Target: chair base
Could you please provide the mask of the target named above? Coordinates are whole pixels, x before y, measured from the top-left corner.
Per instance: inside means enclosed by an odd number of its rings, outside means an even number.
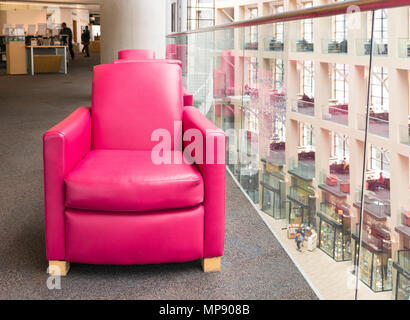
[[[70,268],[70,263],[66,261],[64,261],[50,260],[49,263],[48,273],[51,275],[66,276]]]
[[[220,272],[221,270],[221,257],[215,257],[213,258],[207,258],[201,259],[201,263],[203,271],[206,272]]]
[[[70,263],[66,261],[49,260],[49,264],[48,272],[51,276],[52,275],[66,276],[68,274],[70,267]],[[220,272],[221,268],[221,257],[215,257],[213,258],[207,258],[201,259],[201,263],[203,271],[206,272]]]

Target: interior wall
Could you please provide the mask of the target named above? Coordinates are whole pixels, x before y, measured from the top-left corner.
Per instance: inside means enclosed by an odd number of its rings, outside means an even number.
[[[76,9],[64,8],[60,9],[59,7],[49,7],[47,11],[51,16],[51,23],[61,25],[64,21],[70,29],[74,32],[73,27],[73,20],[77,20],[77,42],[82,48],[81,41],[81,28],[85,27],[85,26],[89,25],[89,11],[86,9]]]
[[[51,14],[51,20],[48,21],[54,24],[61,24],[62,22],[66,22],[67,26],[72,29],[73,27],[73,20],[77,20],[77,42],[81,45],[81,29],[87,25],[89,25],[89,9],[81,9],[61,8],[57,6],[42,7],[38,6],[20,5],[2,5],[0,8],[0,31],[1,31],[3,24],[23,24],[26,32],[29,24],[47,23],[47,18],[47,14]]]
[[[33,9],[23,9],[15,8],[11,10],[0,10],[0,28],[1,30],[4,24],[10,24],[14,27],[17,24],[23,24],[26,32],[29,24],[46,23],[46,9],[41,8]]]

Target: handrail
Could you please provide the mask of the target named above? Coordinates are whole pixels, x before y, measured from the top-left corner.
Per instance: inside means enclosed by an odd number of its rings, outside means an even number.
[[[318,6],[295,10],[248,19],[214,26],[190,31],[172,33],[166,36],[169,37],[173,37],[197,33],[209,32],[226,29],[259,25],[287,21],[291,21],[311,18],[315,18],[356,12],[360,9],[360,11],[368,11],[372,10],[397,7],[406,5],[410,5],[410,0],[351,0]]]

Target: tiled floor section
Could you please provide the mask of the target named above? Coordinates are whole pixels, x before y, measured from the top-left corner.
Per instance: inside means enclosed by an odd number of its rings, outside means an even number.
[[[304,247],[301,252],[297,251],[295,241],[287,238],[286,229],[286,223],[282,220],[276,220],[265,214],[261,213],[274,232],[286,249],[296,262],[303,270],[310,281],[319,292],[323,299],[338,299],[349,300],[354,299],[355,278],[351,274],[351,262],[336,262],[326,254],[318,248],[311,252]],[[359,291],[358,298],[365,300],[380,300],[391,299],[391,292],[375,293],[359,281]]]

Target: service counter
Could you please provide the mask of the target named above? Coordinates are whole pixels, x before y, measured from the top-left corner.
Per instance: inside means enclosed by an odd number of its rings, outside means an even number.
[[[48,45],[36,46],[32,45],[30,46],[26,46],[27,73],[33,75],[36,73],[62,73],[67,74],[67,53],[66,46],[58,45]]]

